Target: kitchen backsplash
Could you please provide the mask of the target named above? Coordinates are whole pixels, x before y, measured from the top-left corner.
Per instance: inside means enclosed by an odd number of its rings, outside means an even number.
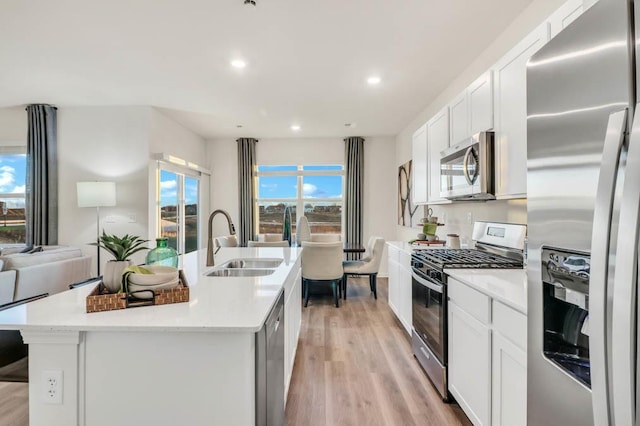
[[[433,211],[433,215],[438,217],[438,221],[446,225],[438,228],[437,234],[441,239],[445,239],[448,233],[460,234],[461,244],[470,244],[474,221],[487,221],[527,224],[527,208],[526,199],[517,199],[515,200],[501,200],[482,202],[460,202],[444,205],[435,205],[429,206]],[[415,238],[421,229],[417,226],[412,229],[403,227],[399,231],[399,237],[406,241]],[[428,207],[424,206],[424,216],[426,216]],[[418,222],[420,217],[416,214]]]

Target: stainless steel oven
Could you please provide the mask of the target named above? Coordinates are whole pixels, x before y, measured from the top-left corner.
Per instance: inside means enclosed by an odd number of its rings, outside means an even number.
[[[413,352],[421,365],[432,381],[444,400],[448,400],[446,367],[447,361],[447,302],[446,285],[442,280],[445,275],[425,264],[413,259],[412,264],[412,311],[413,323],[412,340]]]
[[[464,141],[441,152],[440,167],[440,197],[455,200],[486,200],[495,199],[494,184],[494,132],[481,132]]]

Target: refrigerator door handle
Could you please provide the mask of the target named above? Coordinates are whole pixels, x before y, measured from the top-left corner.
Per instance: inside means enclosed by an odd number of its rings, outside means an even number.
[[[591,368],[592,401],[594,416],[594,426],[609,426],[610,420],[607,363],[607,286],[609,250],[609,238],[611,230],[613,206],[615,193],[616,182],[622,149],[625,141],[625,131],[627,124],[627,109],[610,114],[604,143],[603,154],[597,189],[593,223],[589,294],[589,313],[590,331],[589,348]]]
[[[611,335],[612,356],[611,369],[612,394],[610,399],[613,403],[613,417],[617,426],[633,425],[635,417],[636,369],[636,327],[635,323],[636,311],[636,294],[638,239],[638,228],[639,224],[638,211],[640,207],[640,109],[637,105],[630,137],[620,214],[613,293]]]

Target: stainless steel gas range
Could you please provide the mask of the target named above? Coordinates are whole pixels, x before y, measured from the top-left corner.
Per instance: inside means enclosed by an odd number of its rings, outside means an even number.
[[[412,255],[412,315],[413,319],[412,342],[414,355],[445,401],[449,399],[447,387],[447,362],[448,358],[447,343],[447,319],[448,315],[446,270],[466,268],[480,269],[497,268],[522,268],[524,244],[526,233],[526,225],[481,222],[476,222],[474,226],[473,239],[476,243],[476,249],[429,249],[415,251]]]

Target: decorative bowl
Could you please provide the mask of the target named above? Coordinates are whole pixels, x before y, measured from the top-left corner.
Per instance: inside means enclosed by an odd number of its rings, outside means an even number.
[[[129,274],[128,279],[130,285],[133,284],[141,286],[153,286],[172,282],[178,280],[179,270],[174,267],[158,265],[142,266],[153,274],[141,274],[135,273]]]

